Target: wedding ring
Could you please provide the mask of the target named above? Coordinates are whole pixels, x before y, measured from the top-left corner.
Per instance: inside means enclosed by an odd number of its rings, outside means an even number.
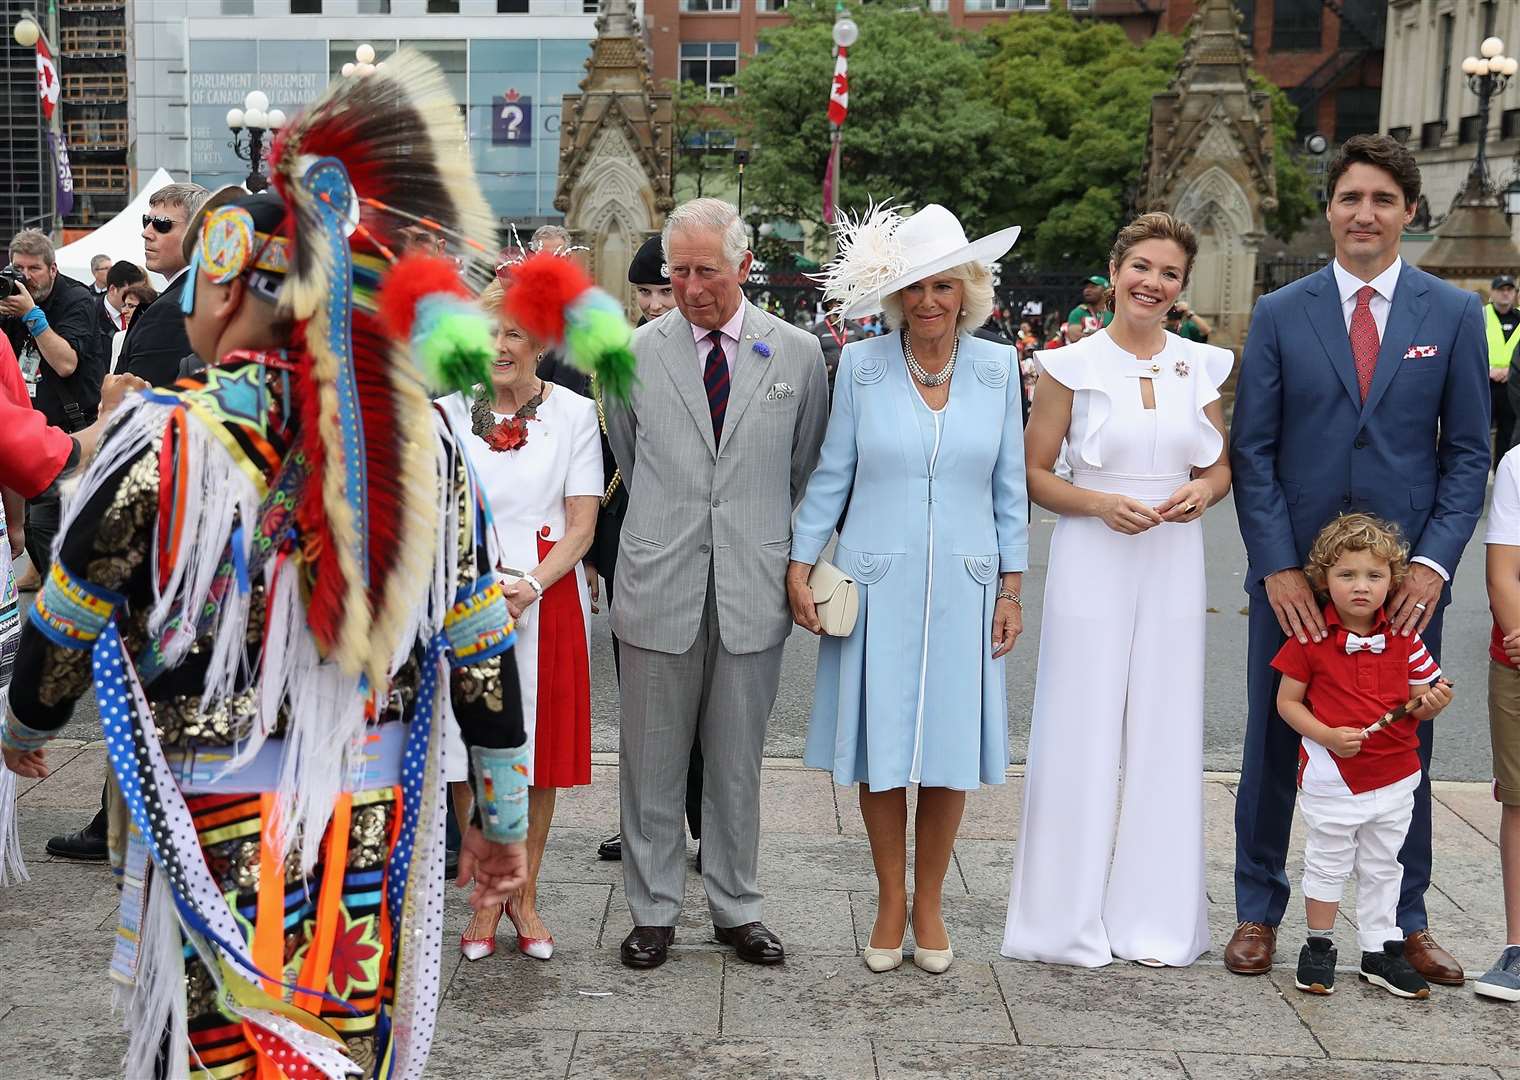
[[[1414,605],[1415,608],[1422,611],[1426,609],[1427,605],[1422,602],[1416,602]]]
[[[1189,513],[1190,514],[1194,512],[1196,508],[1195,504],[1187,504],[1184,508],[1185,513]]]

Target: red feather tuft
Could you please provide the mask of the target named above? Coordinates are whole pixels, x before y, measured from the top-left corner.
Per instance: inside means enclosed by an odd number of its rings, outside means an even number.
[[[546,342],[561,343],[565,337],[565,310],[592,285],[591,279],[572,259],[544,252],[537,254],[512,267],[507,287],[504,307],[512,319],[528,333]]]
[[[435,255],[409,254],[401,257],[387,273],[378,295],[379,315],[384,328],[394,337],[401,340],[410,338],[417,306],[423,297],[435,293],[447,293],[468,299],[471,293],[460,278],[456,264],[452,260]]]

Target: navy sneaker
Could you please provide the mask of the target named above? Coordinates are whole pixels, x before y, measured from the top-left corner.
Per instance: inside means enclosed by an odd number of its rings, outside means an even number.
[[[1406,960],[1403,940],[1385,941],[1382,953],[1363,951],[1360,975],[1370,983],[1383,988],[1396,996],[1408,999],[1427,999],[1431,993],[1426,979]]]
[[[1474,988],[1477,994],[1499,1000],[1511,1002],[1520,1002],[1520,946],[1507,946],[1493,967],[1476,981]]]
[[[1335,970],[1338,952],[1328,938],[1311,936],[1301,950],[1295,980],[1296,988],[1307,993],[1327,995],[1334,993]]]

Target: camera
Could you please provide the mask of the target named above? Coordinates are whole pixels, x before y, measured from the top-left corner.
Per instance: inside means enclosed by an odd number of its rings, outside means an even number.
[[[0,268],[0,300],[8,299],[20,289],[26,288],[25,278],[23,272],[13,264]]]

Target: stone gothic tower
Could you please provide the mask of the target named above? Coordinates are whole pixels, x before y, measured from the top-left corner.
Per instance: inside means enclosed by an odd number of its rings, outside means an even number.
[[[1243,344],[1254,299],[1257,252],[1266,232],[1264,215],[1276,206],[1270,98],[1251,87],[1248,56],[1238,29],[1239,16],[1231,0],[1203,0],[1191,21],[1190,32],[1175,78],[1167,91],[1153,97],[1151,123],[1138,203],[1142,210],[1166,210],[1190,223],[1199,235],[1200,250],[1186,295],[1192,306],[1215,325],[1212,342],[1233,348]]]
[[[566,215],[565,224],[578,244],[589,248],[588,266],[597,284],[621,300],[636,314],[625,272],[640,245],[663,226],[665,215],[674,206],[672,192],[673,129],[671,95],[654,92],[644,39],[627,0],[605,0],[580,93],[564,95],[555,207]]]

